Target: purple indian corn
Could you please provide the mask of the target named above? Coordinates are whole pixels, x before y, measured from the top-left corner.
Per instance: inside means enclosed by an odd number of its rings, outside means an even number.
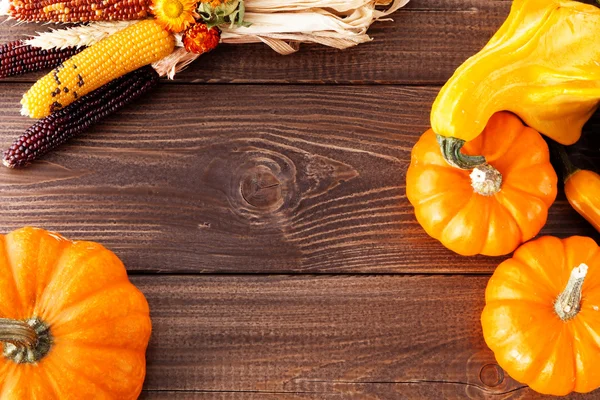
[[[10,168],[23,167],[97,123],[103,118],[119,110],[156,86],[159,80],[159,74],[150,66],[146,66],[119,78],[82,97],[68,106],[40,120],[32,126],[4,152],[3,164]]]
[[[26,22],[38,21],[63,22],[68,23],[96,21],[131,20],[144,19],[150,14],[150,0],[40,0],[9,0],[10,4],[9,12],[10,16],[20,21],[28,21]]]
[[[27,45],[25,45],[23,41],[19,40],[0,45],[0,78],[23,74],[33,72],[44,69],[50,69],[55,67],[64,61],[81,51],[83,48],[80,49],[72,47],[61,50],[57,49],[45,50]]]

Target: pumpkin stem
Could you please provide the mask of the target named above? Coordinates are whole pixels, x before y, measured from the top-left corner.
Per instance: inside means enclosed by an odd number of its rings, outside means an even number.
[[[502,175],[498,170],[489,164],[485,163],[485,164],[475,167],[470,175],[471,181],[471,185],[475,192],[483,196],[492,196],[500,191],[502,183]]]
[[[575,317],[580,310],[580,306],[582,295],[582,286],[588,271],[588,266],[582,263],[578,267],[573,269],[566,287],[562,293],[558,297],[554,305],[555,311],[562,321],[567,321]]]
[[[49,352],[52,343],[52,339],[49,331],[49,327],[36,317],[25,321],[4,318],[0,318],[0,342],[3,342],[3,356],[17,363],[35,363],[45,356]]]
[[[486,163],[485,157],[481,156],[471,156],[462,153],[461,150],[466,141],[451,137],[447,137],[440,135],[436,135],[437,140],[444,158],[450,165],[457,168],[469,170]]]
[[[563,175],[563,181],[565,182],[575,173],[579,170],[571,161],[566,151],[564,146],[556,142],[552,141],[551,140],[551,144],[555,151],[558,155],[560,157]]]

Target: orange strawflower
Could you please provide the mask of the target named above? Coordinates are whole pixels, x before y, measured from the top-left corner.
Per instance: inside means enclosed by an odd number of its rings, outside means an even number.
[[[189,28],[183,35],[183,43],[187,51],[198,54],[203,54],[213,50],[213,49],[217,47],[220,41],[221,31],[216,27],[209,28],[206,24],[198,23]]]

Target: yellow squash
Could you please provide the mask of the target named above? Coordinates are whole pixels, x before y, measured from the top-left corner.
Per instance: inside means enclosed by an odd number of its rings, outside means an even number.
[[[510,111],[519,116],[527,125],[562,144],[573,144],[579,139],[582,127],[596,109],[600,100],[600,7],[569,0],[515,0],[507,20],[484,48],[460,67],[442,89],[433,106],[431,114],[431,126],[439,138],[442,148],[454,148],[453,154],[457,155],[463,143],[470,141],[481,134],[491,116],[499,111]],[[484,160],[473,158],[465,160],[470,168]],[[451,164],[462,167],[461,160],[445,156]]]

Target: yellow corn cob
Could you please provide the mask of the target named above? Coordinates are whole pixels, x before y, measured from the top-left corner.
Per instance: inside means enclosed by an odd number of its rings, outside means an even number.
[[[175,40],[173,36],[159,25],[152,18],[135,24],[102,40],[61,64],[50,73],[34,84],[21,100],[22,108],[22,114],[34,118],[43,118],[58,110],[63,108],[83,96],[119,77],[144,66],[160,60],[168,55],[174,50]]]

